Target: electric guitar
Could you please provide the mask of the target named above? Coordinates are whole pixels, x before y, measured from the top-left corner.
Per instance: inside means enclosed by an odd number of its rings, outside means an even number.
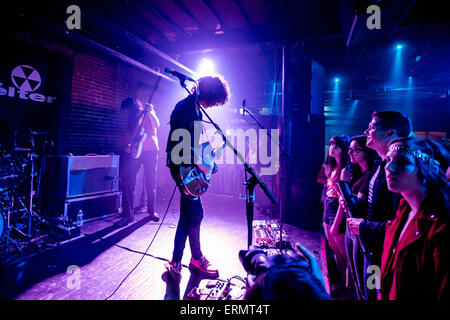
[[[225,142],[221,145],[213,149],[208,141],[201,145],[201,154],[199,154],[200,149],[190,148],[199,159],[203,159],[200,165],[195,164],[191,165],[182,164],[180,165],[175,165],[172,163],[170,165],[172,176],[179,187],[184,194],[195,197],[200,196],[205,193],[210,185],[210,181],[212,174],[216,173],[218,169],[214,161],[214,159],[218,151],[222,150],[226,146]]]
[[[138,159],[141,155],[144,141],[145,141],[147,137],[147,133],[146,133],[144,128],[143,127],[143,123],[148,113],[153,107],[153,105],[149,104],[144,105],[144,110],[142,115],[140,118],[140,122],[136,129],[135,130],[131,138],[131,141],[128,146],[128,153],[129,151],[131,157],[135,159]]]
[[[137,159],[141,156],[143,144],[147,137],[147,133],[145,131],[143,127],[144,120],[148,113],[153,109],[153,105],[151,103],[154,94],[157,90],[162,77],[158,77],[156,81],[155,86],[152,91],[151,95],[149,96],[148,103],[145,104],[143,113],[140,117],[139,123],[132,134],[130,142],[127,147],[128,152],[132,158]]]

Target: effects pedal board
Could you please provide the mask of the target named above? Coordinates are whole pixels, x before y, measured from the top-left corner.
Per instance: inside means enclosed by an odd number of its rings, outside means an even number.
[[[292,246],[288,236],[284,229],[282,231],[282,242],[280,246],[280,233],[281,229],[279,223],[275,220],[253,220],[253,244],[257,247],[265,249],[278,249],[282,248],[284,249],[288,249]]]
[[[217,280],[201,280],[198,287],[193,288],[186,298],[190,300],[238,300],[242,299],[245,293],[245,284],[241,287],[234,284],[229,281]]]

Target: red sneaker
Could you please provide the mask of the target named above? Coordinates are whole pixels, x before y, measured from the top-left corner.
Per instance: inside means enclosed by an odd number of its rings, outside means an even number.
[[[219,273],[218,269],[213,267],[209,261],[203,256],[200,259],[196,260],[192,258],[191,258],[189,266],[190,271],[196,271],[210,278],[215,279],[219,277]]]

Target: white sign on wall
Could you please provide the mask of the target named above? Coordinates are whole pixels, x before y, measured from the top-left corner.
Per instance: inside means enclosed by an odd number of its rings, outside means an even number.
[[[36,102],[45,103],[51,103],[58,98],[51,96],[46,96],[40,93],[34,92],[39,88],[41,84],[41,77],[39,73],[36,69],[31,66],[27,65],[20,65],[12,69],[11,75],[11,81],[13,86],[5,87],[1,81],[0,84],[0,96],[7,96],[11,98],[27,100],[31,100]]]

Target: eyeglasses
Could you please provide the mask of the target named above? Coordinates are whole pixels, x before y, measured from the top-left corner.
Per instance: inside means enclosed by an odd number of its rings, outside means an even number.
[[[357,148],[355,149],[350,149],[348,150],[348,154],[355,154],[359,152],[363,151],[363,149]]]

